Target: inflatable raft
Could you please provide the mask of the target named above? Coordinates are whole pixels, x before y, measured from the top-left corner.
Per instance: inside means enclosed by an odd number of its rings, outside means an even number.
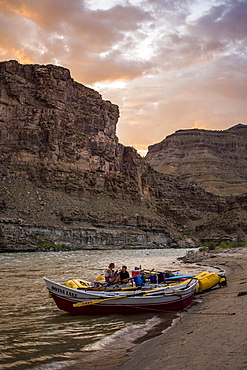
[[[90,289],[88,288],[92,287],[91,282],[85,280],[77,279],[72,279],[68,280],[65,284],[66,287],[69,287],[75,289]]]
[[[117,290],[126,291],[135,290],[138,288],[135,286],[122,286],[121,289],[118,287],[114,287],[114,284],[110,285],[106,284],[108,283],[106,281],[105,284],[100,284],[98,285],[94,283],[96,282],[90,282],[85,280],[77,279],[69,279],[65,284],[65,286],[70,288],[84,290],[110,290],[116,291]],[[105,281],[101,280],[102,283],[105,283],[103,282]]]
[[[216,286],[217,285],[221,286],[225,286],[227,285],[227,281],[225,276],[216,274],[216,273],[209,272],[205,271],[207,272],[202,272],[195,276],[198,280],[198,282],[196,288],[196,292],[199,292],[206,291]]]

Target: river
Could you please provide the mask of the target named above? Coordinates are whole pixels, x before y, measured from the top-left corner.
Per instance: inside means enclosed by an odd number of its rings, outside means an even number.
[[[163,320],[162,316],[150,313],[128,316],[113,315],[104,317],[82,316],[74,316],[60,311],[48,296],[43,277],[53,280],[62,284],[72,278],[83,278],[92,282],[113,261],[118,268],[125,264],[130,272],[136,266],[142,265],[143,268],[163,271],[167,269],[180,270],[184,273],[194,273],[202,270],[201,269],[179,263],[177,258],[186,254],[186,249],[138,249],[134,250],[94,250],[62,252],[10,253],[0,254],[1,272],[1,297],[0,310],[1,314],[0,353],[0,369],[39,370],[61,369],[64,365],[69,366],[70,362],[75,358],[85,357],[88,352],[101,351],[110,346],[117,348],[121,337],[121,348],[148,333],[152,328]]]

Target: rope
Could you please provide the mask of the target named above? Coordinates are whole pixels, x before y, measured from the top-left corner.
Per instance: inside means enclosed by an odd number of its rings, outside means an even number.
[[[186,310],[183,311],[187,313],[187,314],[204,315],[217,315],[215,316],[220,315],[235,315],[235,312],[231,312],[225,313],[227,312],[215,313],[209,312],[209,313],[193,312],[189,312]]]
[[[186,311],[185,309],[178,310],[172,311],[174,310],[166,310],[151,308],[140,307],[140,306],[125,305],[125,307],[129,307],[137,309],[148,310],[150,312],[155,312],[153,311],[157,312],[170,313],[179,314],[183,312],[187,312]]]
[[[240,292],[221,292],[223,293],[218,293],[218,295],[226,295],[237,294]],[[206,294],[209,292],[199,292],[196,294]],[[213,293],[213,291],[209,291],[212,293]]]

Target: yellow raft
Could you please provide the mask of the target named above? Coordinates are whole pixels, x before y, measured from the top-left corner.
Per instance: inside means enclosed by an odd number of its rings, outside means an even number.
[[[227,281],[225,276],[210,272],[206,271],[196,274],[195,278],[199,280],[198,281],[196,287],[196,293],[206,291],[216,286],[217,285],[219,285],[219,287],[227,285]],[[181,282],[177,282],[169,285],[181,285],[185,283],[190,281],[192,279],[188,279]]]
[[[225,286],[227,285],[226,278],[225,276],[222,276],[215,273],[204,271],[206,272],[202,272],[195,276],[198,280],[198,282],[196,288],[196,292],[200,292],[208,290],[217,285],[221,286]]]
[[[105,286],[103,285],[96,286],[92,283],[88,281],[79,279],[69,279],[65,284],[65,286],[75,289],[79,289],[94,290],[107,290],[112,291],[119,290],[119,288],[117,287],[111,287],[107,286],[107,282]],[[136,288],[135,286],[131,286],[129,287],[121,287],[121,291],[125,291],[136,290]],[[103,281],[101,280],[97,280],[96,278],[96,281]]]
[[[70,279],[72,280],[68,280],[65,284],[65,286],[75,289],[81,288],[82,289],[87,289],[91,287],[92,287],[90,282],[84,280],[78,279]]]
[[[101,274],[96,278],[96,282],[100,282],[105,281],[105,274]]]

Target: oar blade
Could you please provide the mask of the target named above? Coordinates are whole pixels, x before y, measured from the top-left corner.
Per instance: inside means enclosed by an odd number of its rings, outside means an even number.
[[[128,295],[125,295],[121,296],[117,296],[109,298],[99,299],[92,300],[88,301],[80,302],[73,304],[73,307],[80,307],[90,305],[101,303],[101,302],[111,300],[122,298],[128,297],[126,296]]]
[[[99,300],[94,300],[82,302],[80,302],[73,304],[73,307],[80,307],[90,305],[96,304],[102,302],[100,301],[104,301],[101,299],[97,299]]]

